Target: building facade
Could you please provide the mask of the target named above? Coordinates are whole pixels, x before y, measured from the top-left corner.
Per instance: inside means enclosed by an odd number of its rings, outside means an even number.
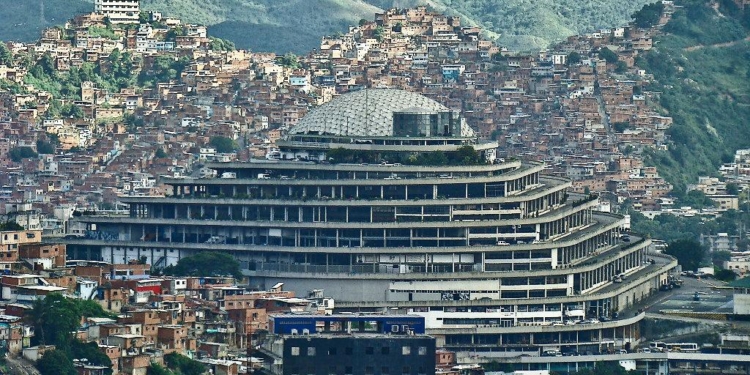
[[[270,316],[270,330],[267,336],[258,337],[257,346],[261,348],[260,353],[265,357],[263,373],[281,375],[313,374],[318,375],[340,374],[357,375],[382,374],[426,375],[435,373],[435,339],[424,335],[424,320],[418,317],[373,315],[365,316],[337,315],[331,316],[312,315],[308,316],[277,316]]]
[[[140,0],[94,0],[94,12],[105,15],[113,23],[139,23],[140,7]]]
[[[121,263],[144,257],[157,267],[175,263],[182,257],[209,250],[229,252],[239,260],[253,287],[264,289],[279,282],[302,295],[314,287],[335,298],[338,311],[380,311],[394,309],[423,316],[439,345],[459,350],[537,350],[544,347],[607,348],[627,346],[639,340],[638,324],[642,314],[604,323],[576,324],[587,319],[613,318],[660,288],[677,262],[668,256],[648,253],[649,240],[623,234],[624,217],[595,211],[598,197],[570,194],[570,180],[543,175],[544,164],[495,158],[496,142],[481,142],[458,114],[420,95],[400,91],[375,89],[347,94],[309,112],[266,159],[247,163],[207,163],[218,177],[165,179],[172,188],[167,197],[122,197],[131,208],[128,217],[83,216],[79,219],[88,229],[84,238],[70,241],[72,256]],[[465,327],[481,327],[467,333]]]

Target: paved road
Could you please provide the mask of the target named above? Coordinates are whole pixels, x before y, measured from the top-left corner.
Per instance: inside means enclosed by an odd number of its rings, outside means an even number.
[[[22,358],[18,358],[6,357],[9,374],[18,375],[41,375],[31,362]]]
[[[667,296],[652,304],[647,311],[653,313],[657,313],[661,310],[680,310],[696,312],[707,312],[728,313],[732,313],[732,290],[728,289],[718,289],[714,288],[725,284],[716,280],[700,280],[683,277],[684,284],[682,288],[677,288],[670,292],[660,292],[667,295]],[[693,298],[696,292],[701,299],[694,302]]]

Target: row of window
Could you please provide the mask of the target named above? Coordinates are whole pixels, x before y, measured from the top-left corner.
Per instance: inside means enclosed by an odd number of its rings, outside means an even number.
[[[404,375],[426,375],[427,373],[423,366],[416,367],[408,366],[403,366],[400,373],[388,366],[383,366],[379,368],[375,366],[364,366],[364,375],[395,375],[399,374]],[[328,368],[327,374],[332,375],[353,375],[355,372],[353,366],[340,366],[330,365]],[[309,366],[304,373],[302,372],[299,367],[295,366],[290,369],[289,373],[293,375],[316,375],[322,373],[317,366]],[[375,371],[379,369],[379,373]],[[360,373],[361,370],[356,372]]]
[[[290,356],[316,356],[318,348],[314,347],[301,348],[296,346],[290,347]],[[387,346],[380,347],[378,351],[375,347],[367,346],[365,350],[364,354],[369,355],[375,355],[376,352],[381,355],[391,355],[391,348]],[[401,355],[405,356],[412,355],[412,346],[406,345],[401,347]],[[338,355],[338,347],[329,347],[323,355],[334,356]],[[427,355],[427,347],[420,345],[414,353],[417,355],[423,356]],[[351,347],[345,347],[343,351],[343,355],[354,355],[354,349]]]

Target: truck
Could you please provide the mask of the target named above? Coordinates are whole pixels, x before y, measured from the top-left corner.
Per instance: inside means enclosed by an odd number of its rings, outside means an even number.
[[[270,179],[270,175],[266,173],[260,173],[257,175],[257,179],[261,179],[266,180]]]

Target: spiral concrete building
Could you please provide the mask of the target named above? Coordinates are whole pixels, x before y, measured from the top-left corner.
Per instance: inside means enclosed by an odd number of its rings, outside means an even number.
[[[323,288],[342,311],[377,311],[396,309],[427,317],[428,333],[438,337],[438,345],[461,351],[493,351],[623,347],[639,341],[639,315],[609,322],[574,324],[587,319],[616,317],[667,282],[667,274],[677,264],[672,258],[647,253],[649,241],[621,233],[623,217],[596,211],[597,197],[568,194],[569,180],[543,175],[543,164],[495,159],[496,142],[479,142],[458,113],[420,95],[393,90],[368,90],[345,95],[311,112],[265,159],[247,163],[215,163],[207,165],[225,178],[172,178],[164,181],[173,188],[168,197],[123,197],[121,201],[130,205],[129,217],[85,216],[79,219],[89,228],[85,238],[70,240],[69,255],[120,263],[144,257],[156,267],[175,263],[182,257],[209,250],[227,252],[238,258],[253,287],[266,288],[279,282],[300,293]]]

